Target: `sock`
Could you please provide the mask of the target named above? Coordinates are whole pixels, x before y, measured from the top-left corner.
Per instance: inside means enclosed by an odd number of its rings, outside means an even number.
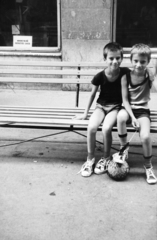
[[[120,145],[121,143],[120,149],[126,145],[127,141],[127,133],[123,134],[118,134],[120,141]]]
[[[88,160],[92,161],[94,158],[94,154],[92,153],[88,153],[87,160]]]
[[[143,156],[144,160],[144,165],[146,168],[147,169],[152,167],[152,160],[151,162],[152,159],[152,155],[147,157]]]

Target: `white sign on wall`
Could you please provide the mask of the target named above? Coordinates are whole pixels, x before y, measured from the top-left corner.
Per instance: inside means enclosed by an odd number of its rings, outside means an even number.
[[[17,35],[13,36],[13,47],[20,48],[28,48],[32,47],[32,36],[18,36],[20,35],[16,36]]]

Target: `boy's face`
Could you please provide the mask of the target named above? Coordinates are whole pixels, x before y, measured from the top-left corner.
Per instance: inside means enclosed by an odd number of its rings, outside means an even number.
[[[148,57],[147,56],[143,56],[138,54],[133,54],[131,62],[132,62],[133,67],[134,71],[138,73],[142,73],[146,68],[149,63]]]
[[[111,51],[108,51],[108,53],[106,59],[105,58],[107,66],[113,70],[117,70],[119,67],[122,61],[121,52],[119,51],[113,51],[115,52]]]

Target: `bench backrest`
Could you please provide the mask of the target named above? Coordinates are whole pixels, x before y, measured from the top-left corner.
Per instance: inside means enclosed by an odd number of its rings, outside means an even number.
[[[70,62],[48,61],[36,61],[30,60],[24,61],[20,60],[15,62],[14,60],[10,61],[4,60],[6,61],[0,61],[0,82],[5,84],[16,83],[38,83],[51,84],[55,83],[68,84],[76,84],[76,106],[80,105],[79,104],[79,98],[80,84],[90,84],[92,79],[94,75],[105,68],[106,66],[105,62]],[[121,66],[131,68],[131,63],[129,62],[123,61]],[[149,64],[149,67],[152,68],[152,64]]]

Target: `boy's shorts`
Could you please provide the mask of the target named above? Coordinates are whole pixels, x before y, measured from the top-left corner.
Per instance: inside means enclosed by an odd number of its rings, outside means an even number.
[[[117,113],[121,108],[121,104],[115,104],[102,106],[101,104],[97,103],[96,106],[95,111],[97,109],[101,109],[104,114],[105,112],[105,116],[110,112],[114,110],[117,110]]]
[[[137,109],[132,109],[133,113],[135,117],[135,118],[140,119],[138,118],[147,117],[151,122],[150,114],[150,110],[149,109],[139,108]],[[128,119],[127,123],[131,123],[131,117],[129,117],[129,121]]]

